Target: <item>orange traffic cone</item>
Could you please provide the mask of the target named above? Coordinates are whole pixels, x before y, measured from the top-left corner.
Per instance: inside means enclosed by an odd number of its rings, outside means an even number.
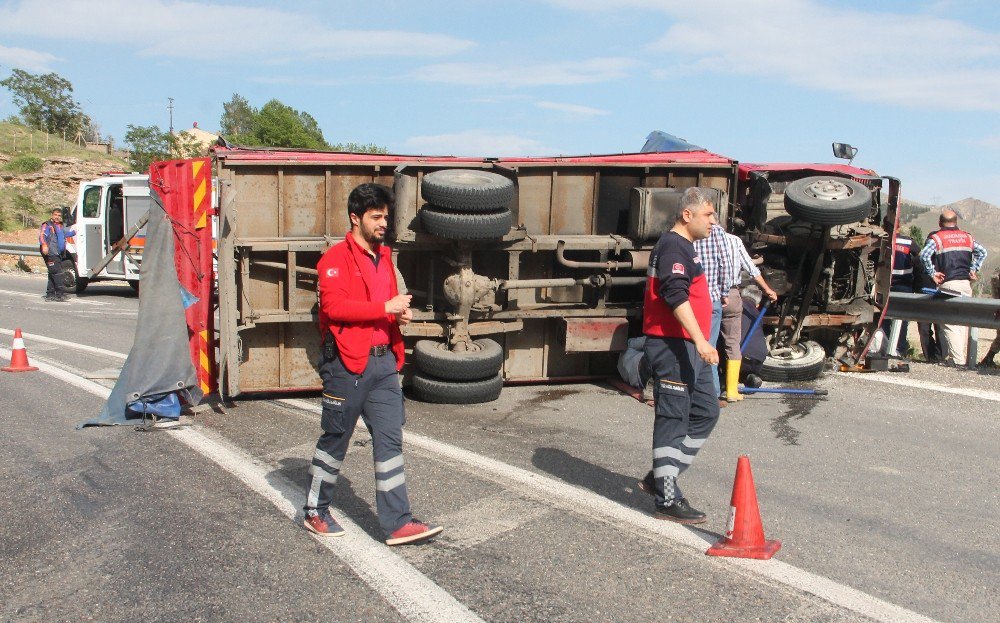
[[[14,333],[10,366],[2,368],[2,371],[9,372],[20,372],[37,371],[38,368],[30,365],[27,356],[20,328],[16,328]]]
[[[781,547],[780,540],[765,540],[748,456],[739,456],[731,502],[730,513],[725,536],[706,551],[706,555],[761,559],[770,559]]]

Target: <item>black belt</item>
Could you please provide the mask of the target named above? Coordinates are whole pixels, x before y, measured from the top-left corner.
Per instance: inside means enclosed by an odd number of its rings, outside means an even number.
[[[377,357],[383,356],[389,352],[389,345],[379,345],[375,346],[372,346],[370,350],[370,355]]]

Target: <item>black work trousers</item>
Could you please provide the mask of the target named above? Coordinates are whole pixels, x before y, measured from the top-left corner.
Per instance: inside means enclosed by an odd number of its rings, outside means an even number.
[[[648,336],[645,345],[645,352],[652,368],[654,380],[654,421],[652,453],[656,505],[661,508],[684,496],[677,484],[677,479],[691,464],[713,429],[719,417],[719,404],[712,380],[712,367],[699,357],[693,342],[679,338],[664,338]]]
[[[45,260],[48,272],[48,280],[46,294],[46,298],[65,298],[64,279],[61,256],[50,254],[45,256]]]
[[[327,507],[332,503],[334,488],[358,418],[362,417],[372,437],[376,486],[376,504],[380,527],[387,536],[412,520],[406,487],[402,451],[402,429],[405,419],[402,393],[396,369],[396,362],[391,350],[380,356],[370,355],[363,374],[355,374],[346,369],[336,353],[326,353],[321,357],[319,370],[323,383],[322,412],[321,425],[324,432],[319,439],[309,471],[311,478],[304,511],[311,513]]]

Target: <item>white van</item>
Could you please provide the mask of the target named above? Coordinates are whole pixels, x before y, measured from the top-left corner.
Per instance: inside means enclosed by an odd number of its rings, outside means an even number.
[[[68,227],[75,230],[75,235],[67,244],[68,259],[63,261],[69,291],[82,292],[90,282],[101,280],[125,280],[137,291],[139,280],[139,272],[145,240],[145,227],[141,228],[129,243],[125,250],[120,252],[97,274],[90,274],[90,269],[96,266],[111,251],[114,244],[125,236],[149,210],[151,202],[148,174],[109,173],[98,179],[81,182],[76,203],[64,219]]]

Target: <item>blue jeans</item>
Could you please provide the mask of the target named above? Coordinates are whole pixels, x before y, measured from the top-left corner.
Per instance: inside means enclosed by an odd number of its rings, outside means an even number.
[[[722,300],[713,302],[710,331],[708,338],[709,343],[716,348],[720,332],[723,309]],[[717,365],[711,365],[711,376],[716,398],[721,395],[721,388]]]

